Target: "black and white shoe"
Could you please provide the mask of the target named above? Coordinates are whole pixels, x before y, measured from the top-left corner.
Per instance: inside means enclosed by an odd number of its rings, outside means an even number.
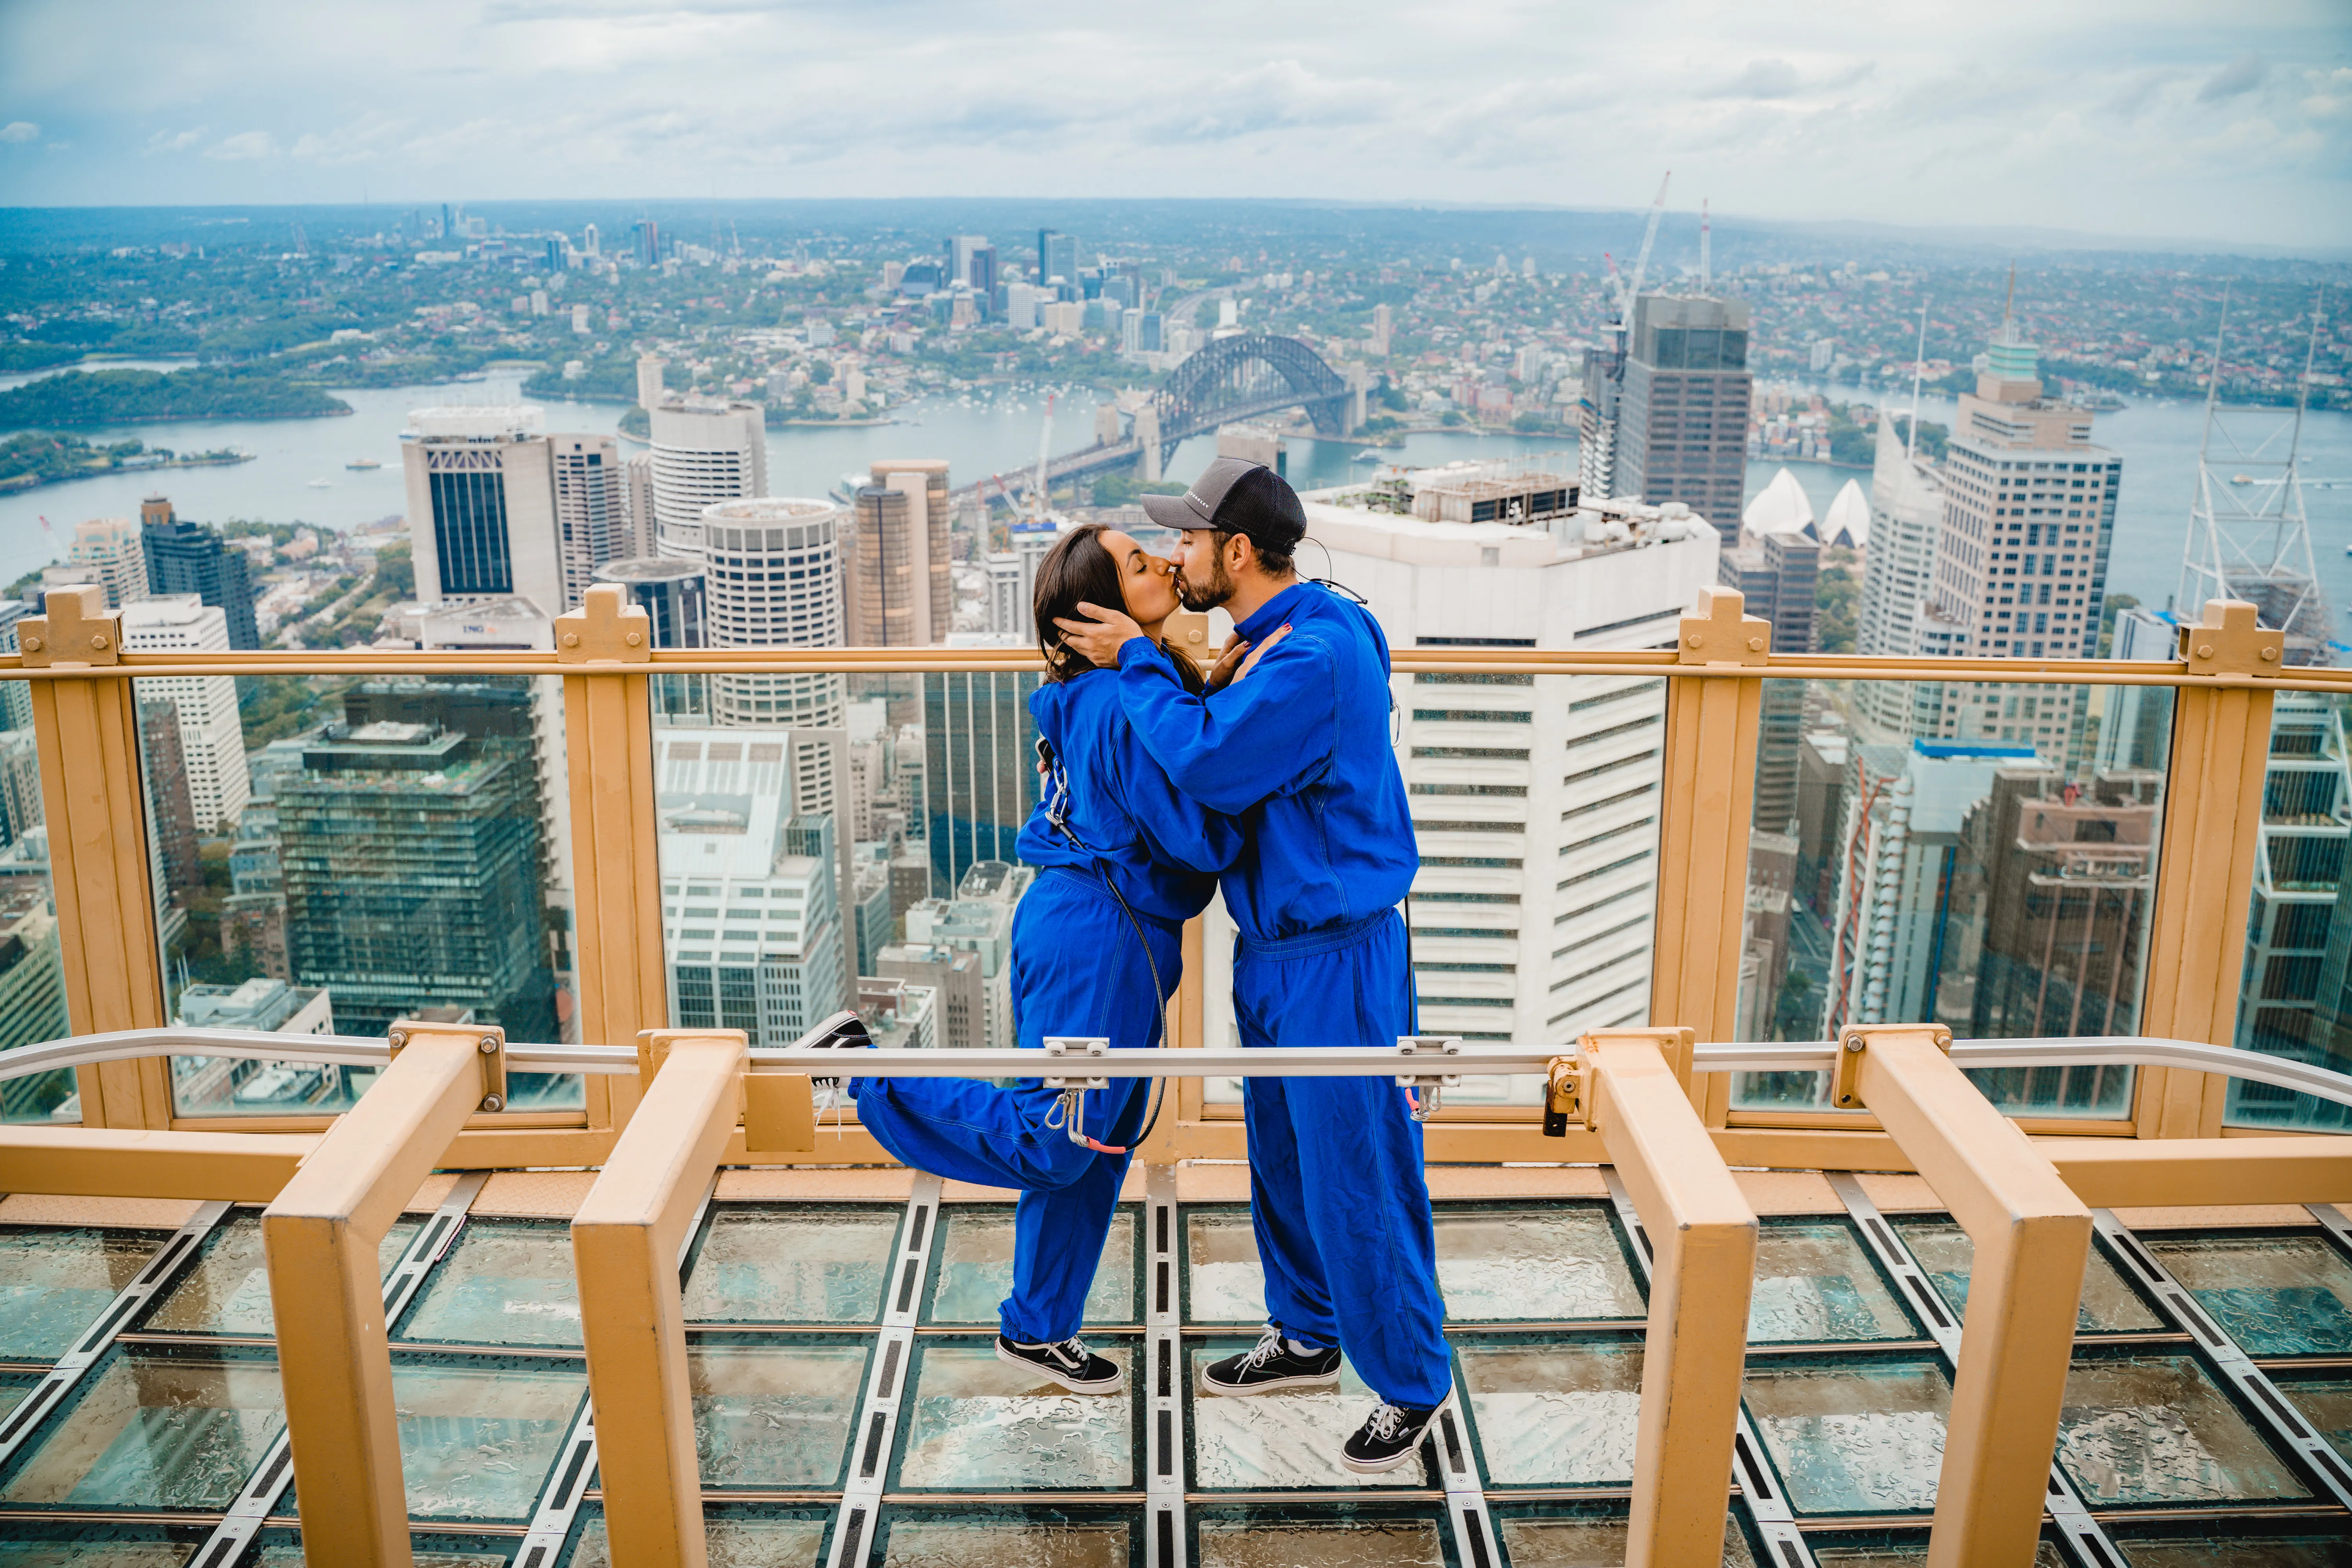
[[[793,1049],[854,1048],[871,1048],[872,1041],[861,1016],[855,1011],[844,1010],[832,1015],[793,1043]],[[821,1089],[838,1088],[844,1080],[832,1077],[818,1077],[812,1079],[813,1087]]]
[[[1108,1394],[1118,1392],[1123,1385],[1123,1373],[1117,1364],[1090,1352],[1080,1339],[1074,1338],[1056,1343],[1024,1344],[1000,1334],[995,1341],[996,1355],[1001,1361],[1033,1372],[1073,1392],[1083,1394]]]
[[[1453,1402],[1450,1391],[1446,1400],[1438,1406],[1425,1409],[1382,1403],[1344,1445],[1339,1458],[1347,1468],[1358,1474],[1380,1474],[1396,1468],[1414,1457],[1433,1421]]]
[[[1279,1329],[1269,1324],[1253,1350],[1226,1358],[1202,1370],[1202,1384],[1215,1393],[1227,1395],[1257,1394],[1285,1388],[1329,1384],[1339,1381],[1342,1356],[1338,1347],[1295,1352]]]

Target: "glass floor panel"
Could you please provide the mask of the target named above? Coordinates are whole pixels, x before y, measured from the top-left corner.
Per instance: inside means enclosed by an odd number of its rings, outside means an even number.
[[[1883,1279],[1858,1236],[1842,1220],[1766,1220],[1759,1231],[1748,1331],[1749,1342],[1767,1343],[1870,1342],[1920,1337],[1920,1331]]]
[[[44,1380],[44,1373],[29,1372],[0,1373],[0,1418],[4,1418],[36,1387]]]
[[[284,1425],[278,1372],[273,1362],[257,1354],[184,1352],[160,1349],[117,1349],[87,1377],[66,1411],[49,1418],[37,1445],[0,1489],[0,1500],[17,1505],[139,1510],[217,1511],[226,1508]]]
[[[2352,1530],[2338,1521],[2281,1519],[2234,1519],[2228,1521],[2192,1525],[2149,1523],[2109,1525],[2108,1531],[2131,1568],[2336,1568],[2352,1560]]]
[[[902,1210],[877,1205],[716,1205],[694,1258],[684,1295],[688,1321],[709,1322],[867,1323],[878,1321]]]
[[[2140,1236],[2141,1243],[2189,1289],[2215,1321],[2252,1356],[2352,1353],[2352,1266],[2318,1231],[2259,1235]]]
[[[1622,1517],[1519,1517],[1496,1515],[1494,1522],[1511,1568],[1621,1568],[1626,1558],[1628,1527]],[[1724,1568],[1757,1568],[1756,1559],[1743,1530],[1735,1519],[1727,1519],[1722,1560]]]
[[[1888,1531],[1844,1537],[1815,1538],[1810,1542],[1817,1563],[1824,1568],[1906,1568],[1927,1562],[1930,1542],[1927,1532]],[[2058,1544],[2045,1538],[2037,1542],[2033,1568],[2074,1568],[2071,1560]]]
[[[839,1488],[871,1348],[866,1337],[808,1342],[697,1341],[689,1348],[689,1369],[701,1479],[705,1487],[792,1490]]]
[[[884,1510],[877,1522],[882,1568],[1140,1568],[1145,1561],[1139,1514],[1109,1510],[1064,1510],[1044,1507],[976,1508],[936,1510],[897,1506]]]
[[[561,1222],[484,1218],[467,1222],[456,1243],[432,1272],[394,1337],[402,1341],[466,1344],[577,1347],[580,1343],[580,1314],[568,1226]]]
[[[418,1533],[411,1536],[415,1568],[492,1568],[510,1563],[520,1540]],[[309,1568],[297,1531],[269,1530],[258,1536],[256,1548],[238,1561],[238,1568]]]
[[[1471,1407],[1473,1429],[1486,1483],[1491,1487],[1630,1485],[1632,1479],[1643,1352],[1639,1342],[1463,1342],[1455,1347],[1460,1378]]]
[[[577,1363],[399,1354],[392,1369],[402,1448],[404,1479],[411,1518],[491,1523],[527,1523],[550,1469],[560,1453],[587,1385]],[[291,1514],[299,1504],[299,1487],[290,1484],[277,1511]]]
[[[2352,1459],[2352,1379],[2339,1375],[2309,1377],[2273,1373],[2273,1381],[2282,1394],[2339,1454]]]
[[[1010,1205],[945,1205],[926,1321],[942,1324],[998,1323],[1000,1303],[1012,1292],[1015,1212]],[[1133,1206],[1122,1205],[1114,1216],[1083,1314],[1087,1325],[1129,1325],[1141,1323],[1137,1277],[1138,1213]]]
[[[214,1335],[268,1337],[274,1332],[260,1210],[240,1209],[223,1221],[207,1238],[195,1262],[164,1290],[136,1326],[142,1331]],[[391,1226],[379,1250],[380,1277],[388,1276],[422,1226],[422,1220],[404,1216]]]
[[[1337,1388],[1299,1389],[1240,1397],[1217,1395],[1200,1385],[1199,1369],[1250,1347],[1251,1341],[1232,1339],[1188,1346],[1192,1369],[1188,1434],[1192,1449],[1192,1488],[1202,1490],[1255,1490],[1417,1489],[1433,1486],[1423,1463],[1410,1462],[1384,1475],[1360,1475],[1346,1468],[1339,1458],[1341,1445],[1371,1412],[1378,1400],[1345,1361]]]
[[[2095,1243],[2090,1248],[2077,1320],[2078,1332],[2089,1333],[2163,1331],[2170,1326],[2148,1305]],[[1958,1223],[1943,1218],[1896,1218],[1891,1222],[1945,1300],[1957,1312],[1965,1310],[1974,1243]]]
[[[1285,1505],[1279,1508],[1194,1508],[1189,1521],[1194,1568],[1447,1568],[1450,1525],[1444,1514],[1434,1508]]]
[[[0,1361],[53,1363],[70,1349],[82,1333],[147,1265],[170,1232],[87,1227],[12,1227],[0,1231]]]
[[[2216,1383],[2187,1354],[2078,1355],[2069,1373],[2056,1455],[2092,1508],[2306,1499],[2313,1494]]]
[[[1256,1323],[1265,1320],[1264,1282],[1250,1215],[1246,1209],[1187,1209],[1183,1215],[1186,1277],[1184,1298],[1186,1321],[1203,1323]]]
[[[1939,1363],[1927,1360],[1873,1358],[1840,1364],[1749,1365],[1744,1383],[1744,1400],[1795,1511],[1814,1515],[1925,1511],[1932,1509],[1940,1468],[1951,1389]]]
[[[1142,1484],[1131,1376],[1116,1394],[1076,1394],[998,1359],[992,1342],[932,1339],[919,1342],[894,1471],[896,1489],[1120,1489]],[[1129,1372],[1138,1364],[1135,1342],[1106,1339],[1089,1348]]]
[[[210,1532],[209,1527],[15,1521],[0,1522],[0,1568],[175,1568],[191,1562]]]
[[[1617,1228],[1605,1205],[1570,1204],[1545,1209],[1439,1207],[1434,1226],[1439,1280],[1450,1322],[1645,1318],[1648,1307],[1625,1257]]]
[[[830,1510],[751,1513],[734,1511],[705,1504],[705,1530],[709,1568],[817,1568],[823,1560],[832,1514]],[[575,1530],[570,1553],[561,1560],[564,1568],[614,1568],[602,1513],[593,1506],[584,1508]]]

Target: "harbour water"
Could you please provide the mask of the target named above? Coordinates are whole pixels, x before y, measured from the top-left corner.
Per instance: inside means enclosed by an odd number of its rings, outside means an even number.
[[[132,438],[185,452],[231,447],[256,453],[255,461],[226,467],[120,473],[0,496],[0,584],[60,558],[74,524],[87,518],[135,516],[142,497],[161,490],[184,516],[209,522],[247,519],[346,529],[404,511],[398,438],[411,409],[520,401],[520,376],[509,373],[482,381],[339,392],[352,416],[305,420],[165,422],[76,430],[93,442]],[[1042,385],[930,396],[900,408],[892,423],[861,426],[775,426],[769,432],[771,492],[817,496],[880,457],[946,458],[955,485],[1001,473],[1009,479],[1035,462],[1047,389]],[[2125,468],[2108,588],[2160,606],[2177,592],[2204,414],[2197,404],[2140,403],[2099,415],[2095,439],[2122,454]],[[2306,415],[2302,447],[2310,518],[2318,572],[2336,613],[2340,642],[2352,636],[2352,415]],[[1418,465],[1509,455],[1545,455],[1573,463],[1572,437],[1451,431],[1419,434],[1379,453],[1384,461]],[[1291,440],[1287,472],[1301,489],[1349,482],[1372,470],[1353,461],[1360,442]],[[1097,394],[1084,387],[1057,389],[1052,448],[1057,455],[1090,444]],[[548,429],[609,432],[624,411],[618,404],[544,403]],[[1820,514],[1848,479],[1868,485],[1867,472],[1810,463],[1789,464]],[[1185,441],[1170,466],[1170,478],[1187,480],[1214,455],[1213,437]],[[2284,424],[2287,414],[2232,416],[2241,437]],[[1781,464],[1768,460],[1748,464],[1748,492],[1759,490]],[[1948,400],[1926,400],[1922,418],[1949,425],[1955,411]],[[1834,387],[1832,395],[1871,400],[1872,393]],[[375,469],[348,468],[358,458],[381,463]]]

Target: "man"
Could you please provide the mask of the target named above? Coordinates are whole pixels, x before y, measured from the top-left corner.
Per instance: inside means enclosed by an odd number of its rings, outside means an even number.
[[[1399,904],[1419,863],[1405,788],[1391,748],[1388,647],[1375,620],[1356,604],[1295,575],[1291,555],[1307,531],[1304,509],[1290,486],[1265,466],[1220,458],[1182,497],[1144,497],[1152,520],[1181,532],[1176,567],[1187,607],[1227,606],[1236,624],[1206,699],[1187,694],[1166,654],[1114,606],[1080,606],[1090,620],[1059,620],[1072,649],[1118,672],[1122,707],[1146,747],[1184,795],[1242,820],[1244,849],[1221,880],[1238,933],[1232,989],[1244,1047],[1333,1045],[1388,1049],[1415,1029],[1416,1007]],[[1409,1460],[1453,1390],[1419,1130],[1393,1078],[1248,1079],[1244,1087],[1254,1228],[1265,1272],[1268,1325],[1256,1348],[1205,1369],[1202,1381],[1223,1394],[1337,1382],[1342,1351],[1382,1403],[1342,1447],[1342,1462],[1358,1473],[1383,1472]],[[1248,650],[1247,679],[1220,682]]]

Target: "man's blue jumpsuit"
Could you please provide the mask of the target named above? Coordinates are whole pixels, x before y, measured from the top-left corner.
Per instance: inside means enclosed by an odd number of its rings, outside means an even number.
[[[1010,979],[1017,1045],[1037,1050],[1045,1036],[1107,1037],[1115,1049],[1159,1045],[1169,998],[1181,978],[1181,925],[1210,902],[1218,872],[1241,851],[1238,826],[1178,792],[1139,742],[1121,709],[1116,673],[1091,671],[1041,688],[1029,701],[1040,732],[1062,762],[1071,788],[1065,817],[1083,849],[1050,824],[1042,801],[1018,841],[1022,861],[1043,869],[1013,915]],[[1058,1093],[1030,1079],[1008,1089],[972,1079],[856,1079],[851,1085],[861,1123],[905,1164],[956,1180],[1018,1188],[1013,1293],[1001,1305],[1001,1331],[1020,1343],[1058,1342],[1077,1335],[1129,1156],[1104,1154],[1072,1142],[1055,1112]],[[1150,1080],[1112,1079],[1108,1088],[1086,1094],[1085,1131],[1099,1142],[1124,1148],[1141,1132]],[[1133,924],[1105,886],[1106,875],[1135,915]]]
[[[1316,584],[1299,584],[1280,594],[1235,628],[1255,646],[1286,624],[1289,628],[1245,677],[1203,700],[1178,684],[1165,651],[1139,637],[1120,647],[1119,694],[1138,734],[1177,787],[1205,806],[1240,817],[1245,847],[1222,877],[1224,899],[1238,929],[1234,972],[1234,1011],[1244,1047],[1346,1046],[1387,1049],[1416,1028],[1417,1009],[1399,904],[1419,863],[1404,784],[1391,747],[1388,645],[1367,611]],[[1339,1346],[1368,1384],[1388,1403],[1426,1409],[1443,1402],[1452,1386],[1419,1130],[1393,1078],[1248,1079],[1244,1091],[1255,1237],[1265,1270],[1268,1321],[1304,1343]]]

